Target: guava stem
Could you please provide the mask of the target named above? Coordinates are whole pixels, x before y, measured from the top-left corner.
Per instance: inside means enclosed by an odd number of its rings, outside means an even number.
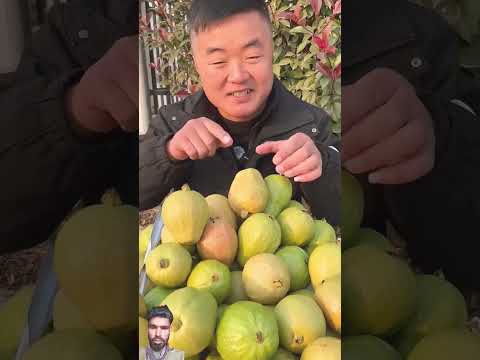
[[[304,337],[302,336],[298,337],[295,338],[295,343],[299,345],[302,345],[304,341]]]
[[[167,259],[161,259],[160,262],[160,266],[162,269],[170,267],[169,266],[169,260]]]
[[[278,288],[284,287],[283,286],[283,284],[281,280],[276,280],[272,283]]]
[[[256,333],[256,337],[257,343],[261,344],[262,342],[263,344],[264,338],[262,332],[261,333],[260,331]]]
[[[212,277],[212,282],[216,282],[220,279],[219,278],[218,274],[213,274]]]

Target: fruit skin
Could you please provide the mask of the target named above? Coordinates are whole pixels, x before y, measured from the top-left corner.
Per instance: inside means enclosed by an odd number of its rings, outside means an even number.
[[[277,217],[283,209],[287,206],[291,199],[292,195],[292,185],[290,181],[287,177],[280,175],[276,174],[272,174],[265,178],[265,182],[269,191],[269,199],[266,206],[264,212],[275,217]]]
[[[471,332],[465,329],[452,329],[435,333],[424,338],[418,343],[406,359],[409,360],[467,360],[475,360],[479,358],[480,352],[480,335]]]
[[[301,248],[297,246],[287,246],[279,249],[275,254],[284,260],[288,267],[291,281],[290,284],[290,291],[294,291],[298,290],[303,289],[309,284],[310,280],[308,266],[308,256],[306,252]]]
[[[231,224],[228,223],[218,218],[210,218],[199,241],[196,246],[198,253],[202,259],[214,259],[219,261],[228,266],[232,264],[236,256],[238,248],[238,239],[237,234]]]
[[[189,253],[180,245],[176,243],[168,243],[164,244],[161,244],[151,251],[146,260],[146,271],[147,275],[152,282],[157,285],[168,288],[175,288],[181,286],[187,279],[192,267],[192,259]]]
[[[175,243],[179,244],[173,236],[173,234],[168,230],[166,226],[163,226],[161,232],[160,236],[161,240],[161,243],[165,244],[168,243]],[[194,254],[196,248],[194,244],[187,245],[183,245],[181,244],[190,254]]]
[[[187,286],[190,287],[209,291],[215,298],[218,304],[221,304],[229,293],[231,288],[231,275],[228,267],[224,264],[216,260],[203,260],[195,266],[188,278],[187,282]]]
[[[368,334],[382,337],[391,335],[405,325],[415,311],[416,295],[416,280],[412,271],[404,261],[388,254],[375,247],[367,245],[359,245],[349,249],[342,254],[342,332],[346,335],[359,335]]]
[[[231,286],[230,291],[228,295],[224,301],[225,304],[232,304],[238,301],[249,300],[245,290],[242,279],[242,271],[231,271]]]
[[[311,282],[314,287],[326,279],[340,273],[342,268],[341,249],[340,244],[336,242],[329,242],[315,248],[311,255],[310,254],[308,265]]]
[[[341,211],[342,223],[341,227],[342,241],[342,249],[345,250],[355,245],[355,234],[358,230],[363,219],[364,207],[364,193],[360,183],[355,177],[346,171],[342,169],[341,178],[342,193],[341,204]]]
[[[238,263],[243,267],[249,259],[254,256],[261,253],[274,253],[280,245],[281,241],[281,232],[280,227],[276,219],[270,215],[262,213],[258,213],[252,215],[242,223],[238,231],[239,245],[237,259]]]
[[[309,345],[303,352],[301,356],[301,360],[341,360],[341,343],[340,339],[332,337],[320,337]]]
[[[298,360],[298,357],[292,353],[285,350],[286,349],[279,348],[271,360]]]
[[[114,331],[123,329],[128,331],[137,327],[138,309],[138,303],[136,297],[131,295],[138,293],[138,279],[132,269],[136,267],[138,260],[136,252],[131,251],[132,240],[134,243],[138,236],[138,209],[127,205],[117,206],[93,205],[81,209],[74,213],[61,227],[56,237],[54,255],[54,270],[58,278],[60,287],[75,306],[84,314],[86,319],[98,330],[107,331]]]
[[[297,208],[287,208],[280,213],[277,219],[281,229],[282,245],[291,245],[302,246],[309,242],[313,237],[315,229],[314,220],[310,214]]]
[[[301,295],[288,295],[275,306],[275,313],[279,329],[280,343],[282,347],[296,354],[301,354],[304,349],[317,338],[325,336],[326,330],[326,324],[324,316],[320,308],[315,301],[308,297]]]
[[[139,254],[143,254],[147,251],[149,240],[150,242],[151,235],[153,231],[153,224],[151,224],[146,227],[143,230],[139,231]]]
[[[306,296],[316,301],[314,292],[308,289],[300,289],[302,290],[298,290],[291,293],[291,295],[301,295]]]
[[[399,351],[403,357],[407,356],[418,342],[427,335],[452,328],[459,328],[464,327],[467,321],[467,308],[464,297],[457,288],[447,281],[432,275],[417,275],[417,302],[415,313],[405,326],[389,340]]]
[[[33,292],[33,286],[25,286],[19,290],[0,307],[0,359],[13,359],[16,353],[18,345],[24,332],[28,310],[30,305]]]
[[[355,235],[355,243],[359,245],[368,245],[375,246],[384,251],[394,252],[395,248],[393,244],[382,234],[370,228],[360,228]]]
[[[228,223],[231,224],[235,231],[238,229],[238,225],[236,216],[234,212],[230,206],[228,199],[224,196],[219,194],[211,194],[205,198],[207,202],[209,209],[209,218],[219,218]]]
[[[334,228],[324,219],[319,220],[317,218],[314,222],[314,234],[312,240],[308,242],[307,248],[306,249],[309,256],[316,247],[324,244],[328,242],[336,242],[336,234]]]
[[[171,327],[169,346],[185,352],[185,357],[196,355],[208,347],[213,337],[216,323],[217,303],[213,296],[210,292],[188,287],[176,290],[168,295],[162,303],[162,305],[167,305],[174,317]]]
[[[50,333],[37,341],[28,349],[21,360],[102,360],[106,359],[111,360],[122,360],[122,356],[118,350],[103,336],[90,330],[80,329],[71,329]]]
[[[250,258],[245,265],[242,274],[242,280],[248,297],[254,301],[267,305],[275,304],[286,295],[290,287],[290,276],[287,265],[281,258],[273,254],[263,253]]]
[[[168,228],[176,242],[183,245],[191,245],[197,243],[202,234],[209,217],[209,210],[208,205],[204,197],[199,193],[195,191],[189,190],[184,187],[182,190],[175,191],[166,197],[162,206],[161,215],[164,225]]]
[[[291,200],[287,205],[285,208],[290,208],[292,207],[297,208],[304,211],[307,211],[307,209],[302,203],[295,200]]]
[[[267,204],[269,196],[269,192],[266,184],[260,172],[252,167],[238,172],[234,178],[230,187],[228,195],[228,200],[230,205],[233,210],[240,218],[245,219],[251,214],[262,212],[265,208]]]
[[[55,296],[53,312],[53,323],[55,331],[70,329],[85,329],[94,330],[94,327],[87,320],[83,314],[79,311],[78,307],[74,305],[61,289],[60,289]]]
[[[329,326],[338,333],[341,333],[341,275],[339,274],[326,279],[315,286],[315,299],[322,310],[327,320]]]
[[[360,336],[354,336],[343,338],[342,347],[342,359],[347,360],[402,360],[402,358],[398,352],[388,343],[377,337],[369,335],[364,335]]]
[[[260,304],[250,301],[241,301],[227,307],[219,323],[216,336],[217,340],[217,348],[219,353],[223,359],[236,360],[244,360],[249,359],[266,360],[271,358],[278,351],[279,340],[278,328],[274,313]]]
[[[144,300],[147,307],[147,311],[149,311],[152,307],[157,306],[159,306],[164,299],[171,293],[175,290],[172,289],[164,288],[160,286],[156,286],[147,292],[145,296],[144,295]]]

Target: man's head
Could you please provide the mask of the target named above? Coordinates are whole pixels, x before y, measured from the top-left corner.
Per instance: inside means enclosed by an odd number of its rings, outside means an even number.
[[[251,120],[263,110],[266,101],[271,91],[273,82],[273,48],[271,24],[268,11],[264,0],[192,0],[189,20],[192,49],[195,65],[200,77],[204,91],[209,100],[219,111],[222,116],[232,121],[243,122]]]
[[[154,307],[149,311],[148,316],[148,336],[150,347],[155,351],[159,351],[168,344],[169,337],[170,333],[170,326],[173,320],[173,316],[167,306],[161,306],[159,307]]]

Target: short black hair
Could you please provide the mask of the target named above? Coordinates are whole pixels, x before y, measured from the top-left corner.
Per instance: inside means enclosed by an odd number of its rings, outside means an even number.
[[[188,19],[189,31],[192,31],[196,33],[203,31],[211,24],[225,19],[234,15],[251,11],[257,11],[260,15],[264,17],[267,22],[271,24],[268,8],[265,0],[192,0]]]
[[[172,313],[166,305],[164,305],[160,306],[152,307],[148,313],[147,318],[148,322],[149,321],[153,318],[158,317],[167,318],[171,324],[173,321],[173,315]]]

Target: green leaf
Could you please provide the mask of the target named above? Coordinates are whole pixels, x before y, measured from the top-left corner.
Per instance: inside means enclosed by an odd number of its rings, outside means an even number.
[[[310,32],[302,26],[297,26],[293,28],[290,31],[290,33],[294,33],[293,34],[297,33],[310,34]]]

